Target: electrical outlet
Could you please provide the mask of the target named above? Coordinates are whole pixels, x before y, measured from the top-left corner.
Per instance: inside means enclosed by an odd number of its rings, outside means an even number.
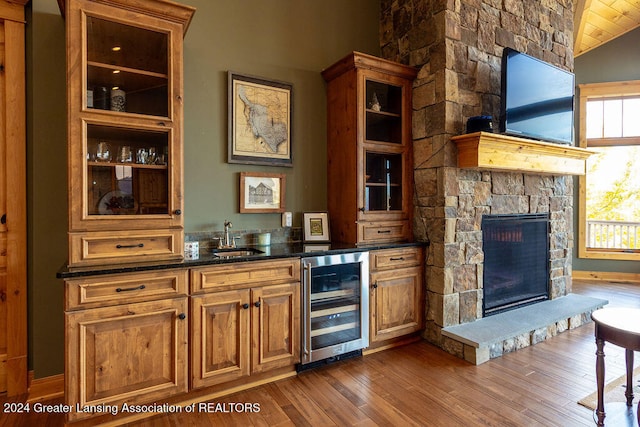
[[[282,215],[282,227],[292,227],[292,213],[290,212],[284,212]]]

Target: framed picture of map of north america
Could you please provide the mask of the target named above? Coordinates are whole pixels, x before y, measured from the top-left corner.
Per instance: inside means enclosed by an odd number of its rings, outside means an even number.
[[[228,130],[229,134],[228,151],[228,163],[253,164],[292,167],[291,117],[292,113],[292,84],[284,82],[264,79],[259,77],[245,75],[228,71],[228,113],[229,117]]]

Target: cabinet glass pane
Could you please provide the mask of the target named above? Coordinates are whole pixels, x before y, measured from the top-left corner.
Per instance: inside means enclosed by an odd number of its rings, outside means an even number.
[[[87,38],[87,83],[86,92],[88,108],[127,112],[167,117],[169,109],[168,104],[168,56],[169,38],[168,34],[148,30],[93,17],[87,16],[86,26]]]
[[[376,141],[401,144],[402,142],[402,88],[399,86],[395,86],[373,81],[366,81],[366,139],[370,141]]]
[[[389,211],[402,209],[402,154],[393,154],[366,152],[366,167],[365,198],[364,205],[366,211]]]
[[[87,209],[89,215],[127,215],[168,214],[168,192],[169,136],[168,132],[156,132],[95,125],[87,125]]]

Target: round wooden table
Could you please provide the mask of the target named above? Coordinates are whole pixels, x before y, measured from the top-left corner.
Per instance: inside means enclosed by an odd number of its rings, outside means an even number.
[[[597,407],[595,412],[598,426],[604,426],[605,413],[604,392],[605,367],[604,362],[604,345],[606,341],[618,346],[625,348],[627,386],[626,387],[625,396],[627,400],[626,405],[622,404],[617,406],[607,405],[606,409],[610,418],[623,415],[627,419],[633,412],[632,404],[633,398],[633,373],[634,351],[640,351],[640,309],[626,308],[604,308],[592,312],[591,317],[595,324],[595,334],[597,349],[596,353]],[[640,402],[636,416],[640,425]],[[620,411],[627,412],[620,415]],[[614,415],[614,411],[619,412]]]

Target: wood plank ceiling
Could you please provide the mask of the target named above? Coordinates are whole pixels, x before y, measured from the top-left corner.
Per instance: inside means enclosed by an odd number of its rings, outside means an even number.
[[[640,0],[575,0],[574,27],[574,56],[576,57],[634,29],[640,27]]]

